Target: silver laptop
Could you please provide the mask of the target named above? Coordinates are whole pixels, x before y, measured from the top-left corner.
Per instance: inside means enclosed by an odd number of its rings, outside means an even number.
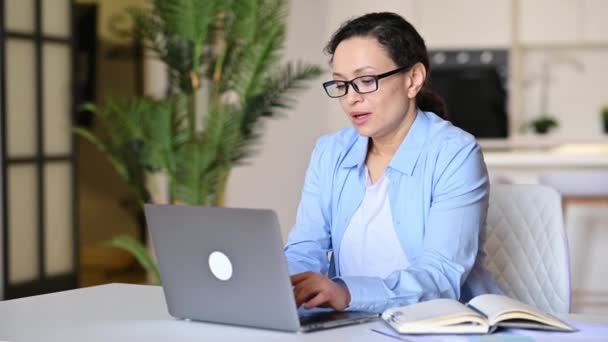
[[[163,287],[169,312],[173,317],[202,321],[290,331],[311,331],[365,322],[378,318],[377,314],[361,312],[340,312],[322,309],[306,310],[297,310],[282,246],[282,241],[277,217],[271,210],[155,205],[147,204],[144,209],[159,267]]]

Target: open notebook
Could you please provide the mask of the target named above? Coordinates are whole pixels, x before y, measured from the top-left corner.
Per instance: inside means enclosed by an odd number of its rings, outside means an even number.
[[[381,316],[384,321],[399,333],[406,334],[483,334],[492,333],[497,327],[508,327],[549,330],[569,332],[577,330],[558,319],[531,306],[501,295],[487,294],[475,297],[465,305],[455,300],[449,299],[437,299],[406,306],[388,309]]]

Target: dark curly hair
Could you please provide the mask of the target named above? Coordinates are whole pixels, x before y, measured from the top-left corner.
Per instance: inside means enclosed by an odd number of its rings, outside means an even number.
[[[391,58],[399,67],[406,66],[411,66],[419,62],[423,64],[427,71],[427,77],[421,90],[416,97],[416,104],[422,111],[431,111],[443,118],[447,118],[447,109],[443,99],[426,88],[430,73],[430,66],[428,54],[424,40],[412,25],[402,17],[397,14],[389,12],[381,12],[379,13],[370,13],[347,21],[335,32],[325,48],[325,52],[331,56],[331,62],[337,46],[343,41],[353,37],[374,37],[386,50]]]

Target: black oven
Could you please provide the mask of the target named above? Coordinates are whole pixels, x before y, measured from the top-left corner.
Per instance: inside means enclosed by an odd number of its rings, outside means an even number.
[[[508,118],[507,114],[508,92],[508,51],[500,49],[488,50],[430,50],[431,71],[429,88],[443,97],[446,102],[448,113],[448,118],[452,123],[479,138],[508,138]]]

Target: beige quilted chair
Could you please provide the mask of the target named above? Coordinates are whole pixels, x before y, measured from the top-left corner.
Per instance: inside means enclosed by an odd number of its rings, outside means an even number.
[[[570,311],[570,299],[571,295],[568,245],[563,223],[560,194],[554,189],[540,185],[497,185],[491,185],[490,198],[486,229],[481,232],[481,245],[485,254],[478,260],[493,276],[501,290],[507,295],[550,313],[566,313]]]

